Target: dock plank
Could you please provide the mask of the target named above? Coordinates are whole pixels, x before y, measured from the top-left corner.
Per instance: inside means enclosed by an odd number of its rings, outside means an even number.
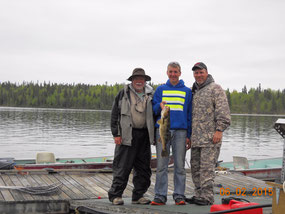
[[[112,182],[113,176],[111,173],[104,173],[106,174],[101,173],[97,173],[95,179],[101,183],[102,181],[106,187],[109,187],[104,190],[108,191],[110,187]],[[133,177],[133,173],[131,173],[129,177],[128,184],[123,194],[123,197],[132,197],[132,191],[134,187],[132,181]],[[145,196],[150,197],[154,197],[154,184],[151,188],[151,185],[150,187],[146,193]]]
[[[101,183],[98,183],[95,179],[94,180],[92,176],[83,176],[85,177],[81,177],[81,181],[82,180],[88,184],[89,188],[95,189],[94,190],[96,195],[101,197],[104,198],[108,198],[108,192],[103,188]]]
[[[9,176],[12,182],[17,186],[21,186],[25,187],[26,185],[21,182],[16,175],[12,175],[10,176]],[[26,200],[32,200],[34,199],[31,195],[27,193],[19,192],[19,193],[23,194],[22,195],[25,199]]]
[[[45,181],[44,182],[38,174],[34,174],[36,175],[33,175],[34,180],[36,180],[36,182],[37,182],[39,186],[46,186],[50,184],[47,184]],[[57,199],[58,198],[53,195],[48,195],[46,199],[53,200]]]
[[[28,178],[26,178],[30,175],[21,175],[17,174],[18,179],[20,180],[24,187],[25,186],[33,186],[28,180]],[[40,196],[36,195],[31,195],[34,200],[37,200],[42,199]]]
[[[67,194],[73,199],[84,199],[88,198],[87,196],[81,193],[78,189],[68,182],[65,178],[66,175],[64,175],[54,174],[54,177],[59,181],[68,189],[65,190],[67,190],[66,194]]]
[[[112,184],[108,182],[108,179],[106,182],[105,178],[102,178],[98,176],[98,173],[95,174],[90,178],[94,180],[92,181],[96,183],[100,186],[107,192],[109,191],[111,185]]]
[[[239,181],[235,182],[232,182],[235,180],[229,179],[229,176],[231,175],[222,176],[224,175],[216,175],[215,180],[215,184],[221,186],[217,188],[214,188],[214,191],[216,194],[219,193],[221,188],[225,188],[223,189],[229,188],[230,192],[235,192],[237,187],[240,187],[240,183]]]
[[[86,189],[92,193],[92,197],[97,198],[98,198],[99,195],[97,191],[94,188],[93,189],[91,185],[84,180],[82,175],[72,175],[71,173],[70,177],[84,187],[84,189]]]
[[[27,175],[23,174],[25,175],[21,175],[26,179],[30,186],[38,186],[38,184],[34,179],[32,176],[32,174],[25,174]],[[33,195],[33,197],[37,200],[45,200],[46,198],[44,196],[40,195]]]
[[[269,193],[268,189],[272,190],[272,187],[265,182],[257,179],[255,179],[251,177],[245,176],[241,176],[243,180],[244,183],[246,183],[250,184],[249,188],[251,188],[247,190],[251,190],[253,191],[261,189],[263,194],[265,194]]]
[[[241,189],[243,188],[248,192],[252,191],[253,188],[259,188],[260,186],[259,182],[255,179],[254,181],[256,182],[251,182],[254,180],[248,180],[245,176],[238,174],[231,174],[227,175],[219,175],[222,180],[221,180],[224,185],[224,187],[226,187],[230,188],[231,191],[236,192],[236,191],[238,188]],[[227,185],[231,184],[231,186],[227,186]],[[264,185],[266,185],[265,183]]]
[[[15,200],[16,201],[20,201],[25,199],[20,192],[19,192],[15,190],[10,190],[11,193]],[[4,174],[3,173],[2,178],[6,186],[16,186],[11,180],[9,176]]]
[[[96,177],[93,178],[97,179],[100,182],[104,184],[106,187],[107,192],[110,188],[112,184],[113,177],[112,173],[103,173],[105,174],[100,173],[96,173]],[[131,197],[133,188],[132,179],[131,181],[130,176],[128,182],[128,183],[124,192],[124,196],[126,196]]]
[[[3,189],[2,191],[1,189],[1,193],[3,197],[4,202],[5,201],[15,201],[14,197],[13,196],[9,190],[5,189]],[[5,184],[3,179],[2,181],[2,176],[0,176],[0,185],[2,186],[6,186],[6,184]]]
[[[4,201],[4,196],[3,196],[0,188],[0,201]]]
[[[33,186],[48,185],[60,182],[62,183],[62,191],[57,194],[48,196],[27,195],[27,194],[10,190],[1,190],[0,201],[40,200],[58,200],[62,199],[67,200],[78,200],[95,199],[99,197],[107,199],[108,197],[108,191],[111,185],[112,179],[112,173],[96,172],[90,173],[86,171],[79,173],[79,171],[66,173],[62,171],[52,174],[48,174],[48,172],[30,172],[21,174],[10,172],[6,174],[0,173],[0,185],[5,186]],[[243,175],[227,174],[216,175],[215,182],[215,191],[216,195],[220,194],[219,190],[221,187],[217,184],[221,184],[223,188],[229,188],[234,191],[238,188],[244,187],[245,188],[271,188],[265,182],[252,178],[247,177]],[[185,194],[187,197],[193,195],[194,189],[194,185],[191,177],[191,173],[187,172],[186,177],[186,189]],[[123,197],[131,198],[133,186],[132,181],[132,174],[131,172],[126,190],[124,193]],[[156,173],[154,172],[151,178],[151,184],[145,196],[150,197],[154,197],[154,190]],[[173,179],[173,171],[169,171],[169,186],[168,196],[172,196],[174,190]]]
[[[55,194],[53,194],[53,196],[56,200],[63,199],[69,199],[69,198],[64,192],[60,190],[60,191]],[[49,177],[49,175],[38,175],[42,180],[46,182],[47,185],[51,185],[55,183],[51,181]]]
[[[64,199],[68,199],[66,200],[75,199],[77,198],[73,196],[76,194],[68,189],[70,188],[67,188],[64,184],[63,186],[62,184],[61,189],[63,193],[60,194],[64,196],[63,200]],[[60,183],[58,182],[62,183],[61,181],[56,178],[53,174],[50,174],[48,177],[49,180],[53,183]]]
[[[66,175],[65,178],[68,182],[74,186],[74,188],[77,188],[79,192],[80,191],[84,196],[85,194],[86,198],[97,198],[95,194],[91,193],[93,192],[89,190],[84,187],[79,181],[79,179],[73,179],[70,175]]]

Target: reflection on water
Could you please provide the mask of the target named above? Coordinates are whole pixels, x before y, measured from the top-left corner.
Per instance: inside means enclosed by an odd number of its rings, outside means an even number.
[[[0,109],[0,157],[30,158],[34,158],[37,152],[44,151],[54,152],[57,157],[77,157],[98,156],[113,155],[114,145],[110,129],[110,111],[77,110],[20,108],[6,108],[4,107]],[[231,161],[233,155],[245,156],[251,159],[256,159],[282,156],[283,140],[279,134],[273,128],[273,123],[282,116],[258,116],[232,115],[232,124],[229,129],[225,131],[220,160]],[[189,151],[186,158],[189,160]],[[152,149],[155,152],[154,146]]]
[[[69,110],[49,109],[15,108],[0,108],[0,147],[1,145],[0,157],[4,157],[28,158],[35,157],[36,152],[45,151],[55,152],[56,157],[81,157],[94,156],[113,155],[114,145],[110,130],[110,111]]]
[[[233,155],[246,157],[249,159],[257,159],[275,157],[281,157],[283,154],[283,146],[284,142],[282,138],[273,128],[274,124],[278,118],[284,118],[284,116],[266,115],[261,116],[255,115],[232,115],[232,123],[230,127],[225,131],[224,136],[220,159],[231,161]]]

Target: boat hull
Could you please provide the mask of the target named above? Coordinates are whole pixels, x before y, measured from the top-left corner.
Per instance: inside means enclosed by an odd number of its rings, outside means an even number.
[[[113,160],[112,162],[112,157],[102,157],[101,160],[97,158],[89,158],[81,159],[77,158],[71,159],[72,158],[61,159],[57,159],[55,163],[36,164],[34,160],[15,160],[15,163],[14,168],[20,170],[31,170],[52,169],[97,169],[112,170]],[[157,166],[157,161],[156,156],[153,155],[152,159],[151,160],[151,168],[156,168]],[[170,156],[169,166],[170,164],[171,166],[174,162],[173,156]],[[96,161],[94,160],[97,159],[97,162],[92,162],[92,160]]]
[[[258,179],[272,181],[281,179],[282,162],[282,158],[281,157],[277,158],[259,159],[253,160],[247,160],[247,158],[243,157],[234,157],[234,161],[232,162],[223,162],[219,163],[220,168],[221,167],[227,168],[232,172],[236,172],[244,174],[244,175]]]
[[[280,180],[281,176],[281,168],[272,168],[270,169],[261,169],[243,170],[236,170],[236,172],[240,172],[247,176],[252,177],[257,179],[266,180]]]

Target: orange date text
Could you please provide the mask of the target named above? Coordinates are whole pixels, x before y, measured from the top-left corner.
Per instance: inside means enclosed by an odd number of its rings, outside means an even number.
[[[272,196],[273,194],[273,189],[271,188],[258,188],[254,187],[250,189],[244,188],[245,187],[241,188],[237,187],[236,189],[232,190],[229,189],[231,188],[220,188],[220,192],[219,192],[221,196],[228,196],[232,195],[243,196]]]

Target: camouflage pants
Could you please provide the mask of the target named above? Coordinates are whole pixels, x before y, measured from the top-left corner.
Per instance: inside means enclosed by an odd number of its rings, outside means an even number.
[[[215,173],[215,166],[219,156],[220,150],[220,146],[216,147],[197,147],[191,148],[191,169],[192,179],[195,186],[195,196],[198,197],[208,200],[211,203],[215,202],[214,201],[214,190],[213,192]]]

